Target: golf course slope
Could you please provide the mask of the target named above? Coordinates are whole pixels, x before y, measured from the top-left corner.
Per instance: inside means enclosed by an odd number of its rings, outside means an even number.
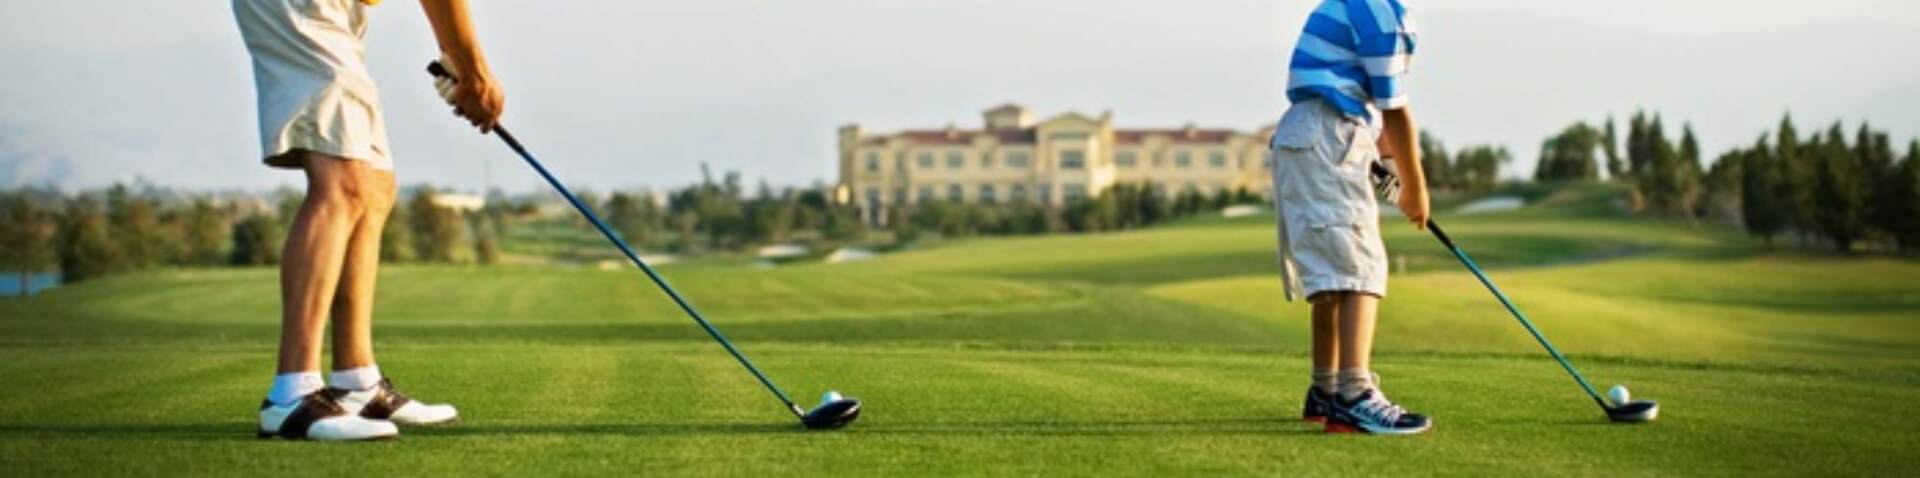
[[[1296,419],[1308,372],[1306,307],[1279,298],[1270,218],[1208,219],[1130,233],[948,241],[853,264],[802,264],[770,268],[692,261],[660,271],[779,384],[810,407],[830,387],[866,402],[862,420],[838,432],[804,432],[761,386],[636,271],[580,268],[391,266],[382,270],[376,323],[381,367],[415,397],[459,405],[462,421],[446,428],[407,428],[398,442],[325,444],[256,440],[254,411],[271,378],[278,312],[276,272],[269,269],[159,270],[83,282],[28,299],[0,299],[0,471],[7,476],[663,476],[947,476],[952,475],[1081,476],[1678,476],[1920,475],[1920,278],[1920,261],[1770,251],[1730,230],[1622,217],[1606,206],[1605,190],[1573,190],[1515,211],[1437,218],[1597,387],[1620,383],[1663,404],[1659,422],[1614,426],[1472,277],[1425,234],[1397,222],[1385,225],[1399,272],[1383,309],[1375,367],[1393,399],[1436,418],[1433,432],[1415,437],[1330,436]]]

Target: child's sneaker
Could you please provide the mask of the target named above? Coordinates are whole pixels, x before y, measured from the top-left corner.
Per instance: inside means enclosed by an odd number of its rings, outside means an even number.
[[[390,421],[363,417],[349,412],[339,401],[346,393],[336,389],[324,389],[309,394],[290,404],[278,405],[264,400],[259,413],[260,419],[259,438],[279,437],[293,440],[306,439],[329,441],[390,439],[399,437],[397,427]]]
[[[1309,386],[1303,403],[1302,420],[1315,423],[1325,423],[1333,400],[1330,395],[1322,391],[1317,387]]]
[[[1427,431],[1431,426],[1431,421],[1425,416],[1409,412],[1388,400],[1377,390],[1368,390],[1351,402],[1336,398],[1327,417],[1325,432],[1331,433],[1404,434],[1417,434]]]
[[[343,394],[342,403],[348,410],[356,410],[359,416],[370,419],[385,420],[407,425],[435,425],[449,423],[457,419],[457,411],[453,406],[445,404],[428,404],[412,400],[394,387],[389,379],[384,378],[371,389],[362,391],[349,391],[341,389],[331,389]]]

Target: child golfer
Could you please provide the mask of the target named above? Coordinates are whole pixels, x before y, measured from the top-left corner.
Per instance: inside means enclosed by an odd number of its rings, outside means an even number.
[[[1403,79],[1414,50],[1414,28],[1399,0],[1323,0],[1311,15],[1292,55],[1287,93],[1292,104],[1278,124],[1271,142],[1282,276],[1288,301],[1304,296],[1312,305],[1313,384],[1306,394],[1303,419],[1324,423],[1328,433],[1413,434],[1429,429],[1430,419],[1401,408],[1386,397],[1369,368],[1378,301],[1386,295],[1388,267],[1370,169],[1381,155],[1377,141],[1391,149],[1404,187],[1397,206],[1416,227],[1424,228],[1430,212],[1415,140],[1415,128]]]
[[[378,93],[364,60],[364,37],[373,0],[233,0],[233,11],[253,64],[264,163],[271,167],[302,170],[307,180],[306,197],[288,231],[280,277],[283,312],[276,378],[259,411],[259,436],[323,440],[361,440],[397,437],[395,424],[441,424],[457,417],[454,407],[412,401],[395,388],[375,364],[371,338],[371,320],[381,234],[395,197],[395,178]],[[490,130],[499,117],[504,100],[481,54],[463,0],[421,0],[447,64],[464,80],[443,92],[458,113],[483,131]],[[332,321],[332,374],[323,382],[320,372],[321,347],[329,316]]]

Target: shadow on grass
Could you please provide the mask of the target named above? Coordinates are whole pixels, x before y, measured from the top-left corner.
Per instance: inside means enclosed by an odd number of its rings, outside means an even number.
[[[427,436],[457,437],[462,436],[555,435],[669,436],[690,435],[742,435],[798,433],[806,430],[797,423],[610,423],[588,424],[463,424],[451,426],[411,429],[405,433]]]
[[[617,435],[621,436],[790,434],[797,433],[836,433],[870,435],[965,436],[1110,436],[1263,435],[1321,434],[1319,427],[1272,418],[1235,418],[1231,419],[1190,419],[1078,421],[1011,420],[971,422],[871,422],[857,423],[841,431],[810,432],[796,423],[654,423],[467,425],[409,431],[414,434],[437,436],[549,435]]]
[[[1321,435],[1320,427],[1274,418],[1172,419],[1080,421],[1014,420],[967,422],[908,422],[858,423],[836,433],[868,435],[961,436],[1102,436],[1106,437],[1210,435]],[[796,423],[761,422],[757,423],[611,423],[589,424],[463,424],[441,427],[409,428],[402,437],[470,437],[548,435],[575,436],[617,436],[774,435],[811,433]],[[187,424],[0,425],[0,439],[63,438],[216,441],[258,441],[250,421]]]
[[[405,428],[402,437],[435,437],[530,435],[592,435],[661,436],[795,433],[805,431],[798,423],[645,423],[611,424],[544,424],[512,425],[463,424],[435,427]],[[137,425],[125,424],[55,425],[0,425],[0,440],[27,438],[62,438],[229,441],[238,440],[258,440],[253,422],[222,422],[222,423]]]
[[[1319,426],[1291,420],[1262,417],[1257,418],[1112,420],[1061,421],[1027,420],[965,422],[889,422],[858,430],[862,434],[885,434],[939,436],[1091,436],[1113,437],[1146,436],[1159,437],[1193,435],[1217,436],[1222,435],[1319,435],[1324,433]]]
[[[167,439],[213,441],[258,440],[256,424],[251,422],[211,422],[186,424],[114,424],[58,425],[35,424],[29,425],[0,425],[0,439],[37,438],[79,438],[98,439],[102,438],[141,439]]]

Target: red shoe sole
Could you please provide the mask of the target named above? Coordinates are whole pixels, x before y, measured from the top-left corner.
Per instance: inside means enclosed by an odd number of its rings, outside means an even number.
[[[1357,427],[1346,425],[1330,423],[1327,423],[1325,429],[1325,433],[1332,434],[1350,434],[1363,433],[1363,431]]]

